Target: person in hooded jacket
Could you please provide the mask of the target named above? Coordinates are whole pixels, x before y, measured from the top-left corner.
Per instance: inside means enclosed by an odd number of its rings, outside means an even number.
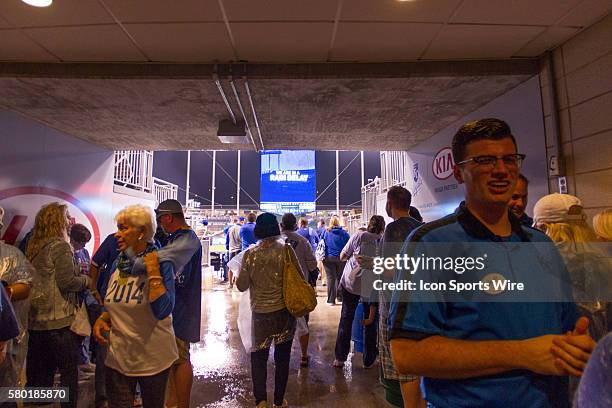
[[[337,216],[332,217],[328,228],[323,235],[322,239],[324,240],[326,248],[326,256],[322,263],[326,271],[327,283],[327,303],[331,305],[335,305],[336,299],[342,301],[338,288],[340,281],[346,262],[340,259],[340,255],[342,250],[350,238],[348,233],[340,225],[340,221]]]

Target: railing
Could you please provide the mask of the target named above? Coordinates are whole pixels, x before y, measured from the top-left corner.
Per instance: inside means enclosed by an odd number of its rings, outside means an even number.
[[[114,184],[115,184],[149,193],[153,192],[152,172],[153,158],[153,151],[124,150],[114,152]]]
[[[376,177],[373,181],[369,183],[362,187],[362,219],[369,220],[371,216],[376,214],[376,207],[377,197],[381,192],[381,178]]]
[[[155,177],[153,177],[153,192],[155,197],[158,204],[168,199],[177,199],[178,193],[178,187],[177,185]]]
[[[384,151],[380,153],[381,165],[381,192],[385,192],[391,187],[397,185],[406,186],[410,171],[409,164],[410,163],[408,153],[403,151]]]

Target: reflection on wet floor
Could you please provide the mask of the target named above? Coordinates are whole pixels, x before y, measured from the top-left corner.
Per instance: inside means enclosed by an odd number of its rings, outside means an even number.
[[[191,407],[217,407],[230,408],[255,406],[251,391],[250,366],[250,357],[244,350],[237,327],[238,306],[241,294],[235,289],[230,291],[208,268],[205,273],[202,308],[201,342],[191,345],[191,357],[194,370],[194,378]],[[325,303],[325,287],[318,287],[318,305],[310,317],[310,367],[300,368],[300,351],[298,340],[294,340],[286,397],[291,407],[390,407],[384,400],[384,391],[378,380],[378,363],[371,369],[363,369],[361,353],[352,353],[342,370],[331,366],[341,306],[330,306]],[[80,382],[79,408],[94,408],[93,371],[80,371]],[[271,352],[268,367],[268,396],[272,402],[274,375]]]
[[[250,360],[242,345],[237,327],[238,306],[241,294],[235,289],[231,291],[208,273],[205,280],[202,308],[202,342],[192,345],[191,353],[195,376],[192,397],[192,407],[244,407],[255,406],[251,395]],[[390,406],[384,401],[383,390],[378,381],[378,365],[366,371],[363,367],[360,353],[351,353],[343,369],[332,368],[334,345],[341,306],[328,306],[324,301],[324,287],[319,289],[319,304],[310,317],[310,339],[309,352],[311,359],[309,368],[300,367],[300,351],[298,341],[294,340],[286,397],[290,406],[325,407],[345,406],[352,403],[360,407],[377,407]],[[268,391],[271,399],[273,389],[273,361],[271,352],[268,368]]]

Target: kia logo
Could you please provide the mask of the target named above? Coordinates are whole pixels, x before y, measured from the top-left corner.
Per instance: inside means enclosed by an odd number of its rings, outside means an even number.
[[[450,177],[453,173],[454,162],[452,154],[452,150],[448,147],[445,147],[438,152],[435,156],[432,163],[432,170],[433,174],[436,178],[440,180],[444,180]]]

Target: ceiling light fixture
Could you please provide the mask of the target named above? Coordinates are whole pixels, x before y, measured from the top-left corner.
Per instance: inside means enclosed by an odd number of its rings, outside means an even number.
[[[23,0],[21,1],[31,6],[38,7],[47,7],[51,5],[53,1],[54,0]]]

